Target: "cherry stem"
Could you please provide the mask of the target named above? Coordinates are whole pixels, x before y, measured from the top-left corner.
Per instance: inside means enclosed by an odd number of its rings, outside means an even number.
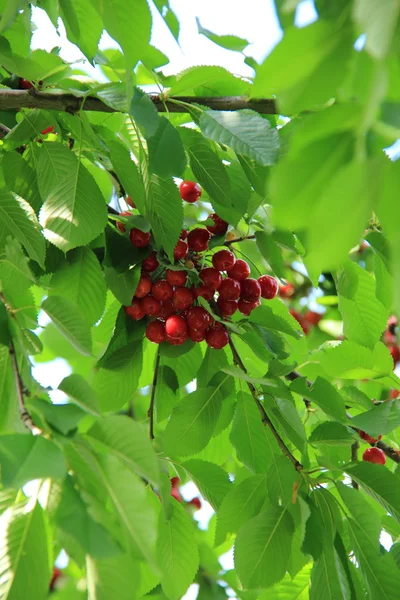
[[[160,350],[158,347],[155,360],[154,373],[152,384],[151,393],[150,405],[149,406],[148,415],[150,419],[150,426],[149,431],[150,439],[152,440],[155,438],[154,433],[154,414],[155,396],[158,377],[158,373],[160,361]]]
[[[244,236],[236,238],[233,239],[225,242],[224,245],[227,246],[228,246],[234,243],[243,242],[241,241],[256,239],[256,237],[253,233],[252,235]]]

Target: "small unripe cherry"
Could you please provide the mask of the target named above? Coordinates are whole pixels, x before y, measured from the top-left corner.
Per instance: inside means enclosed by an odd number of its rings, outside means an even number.
[[[222,281],[222,277],[220,272],[216,269],[212,267],[208,267],[201,270],[199,274],[200,279],[202,280],[205,285],[215,290],[218,289]]]
[[[279,296],[282,298],[289,298],[294,295],[295,289],[292,283],[289,282],[289,283],[285,285],[281,285],[279,288]]]
[[[227,278],[223,279],[219,288],[219,294],[222,299],[229,300],[236,300],[240,298],[241,292],[241,287],[240,283],[236,280],[229,277],[225,277]]]
[[[160,313],[161,309],[161,302],[152,296],[146,296],[142,301],[142,307],[145,314],[151,316],[158,317]]]
[[[116,225],[118,229],[121,233],[125,233],[126,232],[126,228],[124,224],[124,223],[116,221]],[[127,211],[120,213],[120,216],[131,216],[131,213],[128,211]]]
[[[229,337],[227,332],[225,328],[221,327],[213,327],[208,330],[206,334],[205,340],[208,346],[215,349],[221,349],[226,346],[229,342]]]
[[[176,310],[183,311],[189,308],[193,305],[194,298],[194,294],[189,288],[185,287],[178,287],[173,293],[172,301],[173,305]]]
[[[152,287],[152,284],[150,278],[146,276],[142,276],[139,281],[138,285],[135,292],[135,296],[138,298],[143,298],[147,296],[150,292]]]
[[[256,279],[249,278],[241,281],[241,298],[246,301],[250,302],[259,299],[261,296],[261,287],[259,283]]]
[[[236,235],[233,231],[229,231],[226,236],[226,241],[229,242],[233,241],[236,237]]]
[[[228,228],[228,223],[221,218],[220,216],[215,213],[211,213],[208,218],[214,221],[214,225],[208,225],[206,226],[209,232],[214,235],[221,235],[225,234]]]
[[[197,306],[191,308],[186,312],[185,316],[187,324],[189,328],[198,331],[205,331],[210,324],[211,320],[211,316],[203,307]]]
[[[150,242],[151,236],[151,232],[144,232],[141,230],[136,228],[132,228],[129,235],[131,243],[134,247],[141,248],[146,247]]]
[[[156,251],[153,251],[149,256],[142,261],[142,269],[147,272],[151,272],[156,270],[158,268],[159,264],[159,263],[156,257]]]
[[[376,438],[373,437],[366,433],[365,431],[361,430],[359,432],[360,437],[365,441],[371,444],[373,444],[377,442],[382,439],[382,435],[380,435]]]
[[[188,328],[185,320],[182,316],[176,315],[171,315],[166,321],[166,333],[168,337],[175,338],[180,338],[185,336],[185,334],[187,338],[187,330]]]
[[[249,302],[242,299],[239,299],[238,304],[238,308],[241,313],[246,316],[249,316],[254,309],[258,307],[261,303],[260,300],[253,301]]]
[[[186,256],[188,252],[188,246],[186,242],[182,240],[178,240],[178,241],[174,249],[174,260],[181,260],[186,257]]]
[[[208,244],[211,236],[207,229],[203,228],[197,228],[191,231],[190,231],[187,238],[189,249],[195,252],[203,252],[208,248]]]
[[[235,300],[227,300],[221,297],[219,297],[217,301],[217,303],[220,313],[222,317],[229,317],[233,315],[236,311],[238,308],[238,302]]]
[[[188,328],[188,335],[191,340],[196,343],[199,343],[205,340],[206,332],[206,330],[200,331]]]
[[[212,263],[214,267],[219,271],[227,271],[232,268],[236,261],[236,258],[234,254],[228,250],[220,250],[213,255],[212,259]]]
[[[125,200],[127,204],[133,208],[136,208],[136,204],[135,203],[130,196],[126,196]]]
[[[148,324],[146,328],[146,336],[151,342],[159,344],[165,341],[166,337],[165,324],[158,320],[155,320]]]
[[[374,447],[370,447],[365,450],[362,456],[363,460],[372,463],[384,465],[386,462],[386,458],[385,454],[380,448]]]
[[[188,259],[186,259],[185,262],[185,267],[189,269],[193,269],[194,267],[194,262],[192,260]]]
[[[186,180],[181,182],[179,188],[181,199],[189,203],[193,203],[197,201],[200,196],[201,196],[202,190],[199,184],[195,182]]]
[[[206,301],[210,301],[212,300],[214,296],[215,290],[213,287],[208,286],[204,284],[200,284],[195,287],[193,287],[193,292],[196,298],[199,297],[203,297]]]
[[[239,281],[242,281],[248,278],[250,274],[250,268],[247,262],[241,259],[237,259],[235,263],[227,272],[228,276]]]
[[[172,299],[173,291],[172,286],[165,280],[158,280],[153,283],[151,290],[152,295],[158,300],[161,301]]]
[[[128,316],[134,320],[139,320],[145,316],[145,313],[142,306],[140,299],[134,298],[133,297],[132,304],[133,305],[124,307],[125,312],[127,316]]]
[[[182,270],[176,271],[171,269],[167,269],[166,272],[166,281],[172,286],[180,286],[178,287],[184,286],[187,280],[187,275],[186,271]]]
[[[261,294],[262,298],[270,300],[274,298],[278,292],[278,284],[277,280],[273,277],[268,275],[263,275],[257,279],[261,289]]]

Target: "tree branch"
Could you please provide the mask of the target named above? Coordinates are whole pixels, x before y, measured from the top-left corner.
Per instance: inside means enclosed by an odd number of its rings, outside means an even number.
[[[149,431],[150,439],[154,440],[154,412],[155,396],[158,377],[158,373],[160,360],[160,351],[158,347],[155,361],[153,381],[152,382],[151,395],[150,404],[148,412],[148,415],[150,419],[150,426]]]
[[[25,108],[64,111],[74,114],[80,110],[112,113],[120,111],[109,106],[98,98],[89,96],[85,98],[77,97],[72,94],[49,92],[41,92],[34,89],[24,90],[2,89],[0,93],[0,110],[18,110]],[[179,113],[188,112],[189,107],[176,102],[202,105],[215,110],[232,111],[242,109],[251,109],[261,114],[278,114],[274,99],[249,99],[243,96],[207,97],[184,96],[174,97],[172,102],[156,94],[150,94],[149,97],[159,112],[165,112],[167,107],[169,112]]]
[[[24,400],[24,395],[27,393],[22,381],[18,366],[15,348],[12,338],[11,339],[9,349],[16,388],[17,393],[17,397],[20,414],[21,419],[25,426],[35,435],[41,434],[42,432],[33,422],[32,418],[26,408]]]
[[[261,415],[262,423],[269,427],[279,446],[282,451],[289,459],[292,463],[295,469],[298,471],[304,469],[300,462],[296,459],[287,447],[267,414],[264,407],[260,401],[256,390],[251,382],[247,382],[251,394]],[[232,353],[234,362],[243,372],[247,374],[246,368],[238,353],[230,335],[229,336],[229,343]]]

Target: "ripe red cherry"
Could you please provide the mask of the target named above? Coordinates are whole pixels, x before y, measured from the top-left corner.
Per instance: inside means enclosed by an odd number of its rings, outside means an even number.
[[[174,249],[174,258],[176,261],[185,258],[188,252],[188,247],[187,243],[182,240],[178,240],[178,241]]]
[[[198,331],[193,329],[188,328],[188,335],[191,340],[196,343],[197,343],[201,342],[205,340],[206,332],[206,330],[202,331]]]
[[[227,278],[223,279],[219,288],[219,293],[221,298],[227,300],[236,300],[240,297],[241,291],[241,287],[240,283],[236,280],[229,277],[225,277]]]
[[[146,276],[142,276],[139,281],[138,285],[135,292],[135,296],[138,298],[143,298],[149,294],[151,290],[152,286],[151,280]]]
[[[174,477],[172,478],[171,479],[171,496],[172,496],[179,502],[183,502],[183,500],[179,490],[179,485],[180,481],[179,477]]]
[[[315,311],[307,310],[304,316],[304,319],[311,325],[317,325],[323,317],[322,314],[314,312]]]
[[[193,293],[190,288],[183,287],[179,287],[174,291],[172,300],[174,308],[179,311],[183,311],[189,308],[193,305],[194,297]]]
[[[229,342],[229,337],[227,332],[225,328],[221,327],[213,327],[207,331],[205,340],[208,346],[215,349],[221,349],[226,346]]]
[[[305,323],[303,316],[297,311],[293,309],[288,310],[290,313],[296,320],[300,325],[305,335],[308,335],[309,331],[309,325],[306,321]]]
[[[219,271],[212,267],[208,267],[201,270],[199,274],[200,279],[202,280],[205,285],[215,290],[218,289],[222,281],[222,277]]]
[[[136,204],[135,203],[131,198],[130,196],[126,196],[126,198],[125,199],[127,204],[133,208],[136,208]]]
[[[146,247],[150,242],[151,236],[151,232],[144,232],[141,230],[136,228],[132,228],[129,235],[131,243],[134,247],[141,248]]]
[[[377,442],[382,439],[382,435],[379,435],[378,438],[374,438],[361,429],[359,432],[360,437],[367,442],[373,444]]]
[[[256,279],[248,278],[241,282],[241,298],[246,301],[251,302],[259,299],[261,295],[261,287],[259,283]]]
[[[145,314],[142,305],[141,301],[139,299],[133,298],[131,306],[128,306],[124,307],[125,312],[128,316],[134,320],[139,320],[144,317]]]
[[[214,225],[208,225],[206,226],[208,230],[211,234],[217,235],[221,235],[225,234],[228,228],[228,223],[225,221],[215,213],[211,213],[208,218],[213,220],[214,221]]]
[[[200,498],[196,497],[194,498],[187,503],[192,506],[197,510],[200,510],[202,506],[202,504]]]
[[[242,299],[240,299],[238,303],[238,308],[241,313],[246,316],[249,316],[251,312],[261,304],[260,300],[249,302]]]
[[[222,317],[229,317],[233,315],[236,311],[238,308],[238,302],[235,300],[228,300],[224,299],[220,296],[217,301],[217,303],[220,313]]]
[[[152,296],[146,296],[142,301],[142,307],[145,314],[151,316],[158,317],[161,311],[161,302]]]
[[[399,396],[400,392],[398,390],[392,389],[391,389],[389,393],[389,398],[391,399],[395,399]]]
[[[294,295],[295,290],[294,286],[290,282],[286,285],[281,285],[279,288],[279,296],[282,298],[289,298]]]
[[[237,259],[235,263],[227,272],[228,276],[239,281],[241,281],[249,277],[250,273],[250,268],[247,262],[241,259]]]
[[[362,456],[363,460],[372,463],[384,465],[386,462],[386,458],[385,454],[380,448],[374,447],[370,447],[365,450]]]
[[[188,234],[187,230],[183,229],[181,230],[180,239],[183,240],[187,239]]]
[[[187,280],[187,275],[186,271],[180,270],[181,271],[176,271],[169,269],[167,269],[166,274],[166,279],[168,283],[172,286],[184,286]]]
[[[219,271],[227,271],[232,268],[236,261],[235,255],[231,252],[227,250],[221,250],[213,255],[212,259],[212,263],[215,268]]]
[[[56,582],[62,575],[62,571],[56,567],[53,567],[53,569],[52,576],[50,581],[49,588],[50,591],[54,590]]]
[[[157,300],[162,301],[168,300],[172,298],[173,294],[173,289],[171,285],[165,280],[158,280],[153,283],[152,288],[152,294]]]
[[[54,132],[54,126],[48,126],[48,127],[42,130],[41,133],[42,135],[46,135]]]
[[[273,299],[277,295],[278,291],[278,283],[275,278],[268,275],[263,275],[257,279],[261,289],[261,296],[266,299]]]
[[[156,257],[156,251],[153,251],[149,256],[142,261],[142,267],[143,271],[150,272],[154,271],[158,268],[159,264],[159,263]]]
[[[196,298],[199,297],[203,297],[206,301],[210,301],[212,300],[214,296],[215,290],[213,287],[208,286],[204,284],[197,285],[199,286],[193,288],[193,292]]]
[[[186,336],[187,338],[187,325],[183,317],[176,315],[171,315],[166,321],[166,332],[168,337],[175,338],[180,338]]]
[[[118,230],[124,233],[126,232],[126,228],[124,224],[121,222],[116,222],[116,227],[117,225]],[[126,211],[121,213],[120,212],[120,216],[131,216],[131,213]]]
[[[182,181],[179,188],[181,198],[185,201],[191,203],[196,202],[201,195],[202,190],[199,184],[195,182],[189,181]]]
[[[202,228],[197,228],[189,232],[187,240],[188,242],[189,249],[195,252],[201,252],[207,249],[210,237],[210,233],[206,229]]]
[[[197,306],[191,308],[186,312],[185,317],[189,328],[196,331],[205,331],[208,327],[211,320],[211,316],[203,307]]]
[[[26,90],[31,89],[33,88],[33,84],[29,81],[23,78],[20,78],[19,81],[19,89],[24,89]]]
[[[166,336],[166,340],[169,344],[177,346],[182,344],[186,341],[188,337],[188,333],[187,333],[183,336],[178,338],[174,338],[168,335]]]
[[[146,337],[152,342],[159,344],[165,341],[166,337],[165,324],[158,320],[157,320],[148,324],[146,328]]]
[[[168,300],[161,302],[161,308],[159,316],[159,318],[165,320],[176,312],[171,300]]]
[[[391,345],[389,349],[391,355],[393,359],[394,367],[396,367],[396,364],[399,362],[400,358],[400,350],[398,346],[396,345]]]

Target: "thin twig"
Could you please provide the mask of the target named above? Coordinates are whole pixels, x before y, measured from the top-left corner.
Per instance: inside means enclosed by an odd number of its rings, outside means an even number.
[[[150,424],[149,431],[150,439],[154,440],[154,409],[156,389],[158,377],[158,373],[160,360],[160,351],[158,347],[155,361],[153,381],[152,380],[151,396],[149,408],[148,413],[150,420]]]
[[[256,390],[254,386],[251,382],[247,382],[248,387],[260,413],[263,424],[269,427],[279,446],[282,451],[291,461],[297,471],[301,471],[303,467],[301,464],[293,455],[287,447],[267,414],[264,407],[260,401]],[[229,343],[233,356],[234,362],[243,372],[247,374],[246,368],[236,349],[230,335],[229,338]]]
[[[247,235],[249,236],[244,236],[232,239],[225,242],[224,245],[229,246],[234,243],[236,243],[248,240],[252,240],[256,238],[256,236],[254,235]]]
[[[351,460],[355,462],[357,462],[358,458],[358,454],[359,444],[357,440],[355,440],[353,444],[351,446]],[[353,488],[358,489],[359,489],[359,486],[357,482],[353,479],[352,478],[351,483]]]
[[[21,419],[25,426],[35,435],[41,434],[43,432],[34,424],[31,416],[27,410],[25,404],[24,397],[27,393],[27,391],[23,384],[21,376],[19,371],[15,349],[15,346],[11,337],[9,349],[16,388],[17,393],[17,397],[20,414]]]

